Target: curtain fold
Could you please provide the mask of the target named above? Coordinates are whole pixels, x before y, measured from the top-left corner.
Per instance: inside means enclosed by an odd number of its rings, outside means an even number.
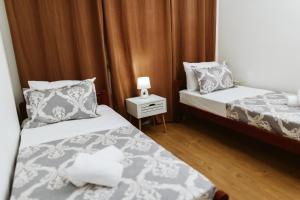
[[[45,80],[52,81],[66,79],[83,79],[97,76],[96,87],[98,91],[103,90],[110,91],[114,108],[122,114],[126,114],[125,103],[125,98],[137,95],[136,82],[137,77],[144,76],[150,76],[151,86],[150,92],[167,98],[168,108],[167,120],[172,120],[174,105],[173,83],[174,79],[186,79],[182,64],[183,61],[194,62],[214,60],[215,46],[216,0],[98,0],[5,0],[19,73],[22,87],[27,87],[27,80]]]
[[[169,0],[132,0],[128,1],[118,0],[104,0],[104,16],[106,36],[108,47],[108,52],[112,77],[112,88],[115,108],[122,113],[125,113],[124,100],[128,97],[137,95],[136,82],[137,77],[144,76],[150,76],[151,86],[150,92],[168,98],[168,119],[171,119],[172,113],[172,65],[171,22],[171,9]]]
[[[11,29],[15,53],[22,87],[27,87],[27,80],[46,80],[51,81],[67,79],[83,79],[97,76],[96,87],[98,91],[109,89],[107,65],[107,61],[105,55],[103,32],[102,4],[101,0],[70,0],[24,0],[20,1],[10,0],[5,1]]]
[[[185,74],[182,63],[183,61],[190,62],[213,61],[215,58],[215,48],[216,14],[216,0],[171,0],[172,10],[172,45],[173,71],[173,75],[175,79],[185,79]]]

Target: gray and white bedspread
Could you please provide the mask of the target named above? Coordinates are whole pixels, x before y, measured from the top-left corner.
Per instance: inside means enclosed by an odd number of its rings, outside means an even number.
[[[115,129],[91,133],[41,144],[36,146],[22,148],[19,152],[13,185],[11,200],[45,200],[49,199],[58,200],[73,200],[77,199],[92,200],[117,200],[121,199],[128,200],[136,199],[157,200],[187,200],[198,199],[204,200],[213,199],[215,191],[215,187],[208,179],[185,163],[174,156],[137,129],[132,126]],[[77,188],[70,183],[60,174],[60,170],[71,165],[78,152],[86,152],[91,153],[103,148],[108,145],[114,145],[123,151],[126,158],[123,163],[124,167],[123,177],[117,188],[110,188],[92,185],[87,184],[85,187]]]
[[[275,92],[264,94],[253,97],[234,101],[226,105],[227,117],[235,120],[240,121],[271,132],[300,141],[300,107],[291,107],[286,105],[287,101],[286,97],[283,93]]]

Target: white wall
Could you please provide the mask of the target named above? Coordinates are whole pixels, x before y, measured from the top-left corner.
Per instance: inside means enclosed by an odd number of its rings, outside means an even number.
[[[5,8],[4,1],[5,0],[0,0],[0,30],[2,34],[3,42],[3,44],[5,48],[6,56],[8,64],[8,68],[11,79],[11,83],[13,88],[13,91],[17,106],[23,99],[22,92],[19,79],[16,62],[15,60],[15,56],[12,43],[11,35],[9,27]]]
[[[0,199],[5,199],[5,196],[8,195],[8,192],[10,180],[13,170],[15,157],[18,146],[19,140],[19,136],[20,128],[17,114],[13,92],[12,86],[9,74],[8,68],[8,64],[2,38],[2,32],[0,32],[0,92],[1,90],[0,97],[0,156]]]
[[[13,172],[16,153],[18,148],[20,128],[17,114],[14,95],[14,90],[16,98],[20,98],[20,91],[19,80],[17,75],[15,62],[14,58],[14,54],[12,48],[11,41],[7,24],[5,13],[3,13],[3,1],[1,0],[0,3],[0,199],[6,199],[9,191],[11,178]]]
[[[217,46],[218,50],[218,61],[226,60],[231,68],[236,79],[242,81],[243,84],[263,88],[294,92],[300,87],[300,0],[219,0],[218,11],[218,42]]]

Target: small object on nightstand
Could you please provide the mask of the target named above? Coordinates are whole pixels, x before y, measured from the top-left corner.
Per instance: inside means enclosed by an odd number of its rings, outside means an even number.
[[[164,127],[165,133],[166,131],[166,127],[164,115],[167,111],[167,109],[166,98],[164,98],[153,94],[148,97],[149,98],[135,97],[126,99],[126,104],[127,112],[132,116],[138,119],[139,121],[139,128],[141,131],[141,119],[147,117],[153,117],[157,115],[161,115]],[[153,119],[153,123],[155,124],[155,122],[154,117]]]
[[[150,78],[148,77],[139,77],[137,80],[137,89],[138,89],[142,90],[140,92],[140,97],[144,98],[148,98],[149,96],[148,90],[146,90],[151,88],[150,82]]]

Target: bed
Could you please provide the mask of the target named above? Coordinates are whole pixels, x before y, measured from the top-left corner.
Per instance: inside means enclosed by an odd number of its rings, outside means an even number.
[[[239,86],[225,90],[222,90],[214,92],[204,95],[202,95],[197,91],[180,90],[179,93],[180,97],[179,99],[180,103],[200,109],[218,115],[222,117],[226,117],[227,116],[226,112],[226,104],[238,99],[242,99],[247,97],[265,94],[271,91],[266,90],[258,89],[243,86]]]
[[[16,167],[11,196],[11,200],[24,199],[53,199],[57,200],[62,199],[132,199],[175,199],[224,200],[228,199],[228,195],[221,191],[217,191],[213,183],[200,173],[182,161],[177,158],[133,126],[125,119],[106,105],[100,105],[97,109],[101,116],[96,118],[62,122],[33,129],[23,129],[21,135],[21,142]],[[84,187],[78,188],[73,185],[59,173],[60,169],[70,165],[78,152],[93,152],[103,148],[108,145],[114,145],[123,151],[126,159],[123,161],[124,169],[123,177],[118,187],[114,188],[102,187],[88,184]]]
[[[208,94],[202,95],[197,91],[189,91],[185,89],[184,82],[177,80],[175,83],[175,88],[177,96],[176,100],[177,116],[181,116],[184,114],[191,114],[198,117],[224,126],[271,144],[277,146],[294,153],[300,154],[300,108],[292,108],[285,105],[287,100],[283,93],[260,89],[242,86],[238,86],[224,90],[217,91]]]

